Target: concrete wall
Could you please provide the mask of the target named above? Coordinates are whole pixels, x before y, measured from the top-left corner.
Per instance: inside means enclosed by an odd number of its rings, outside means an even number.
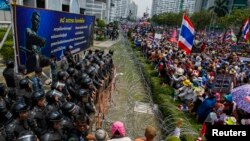
[[[71,13],[75,13],[79,14],[80,12],[80,8],[78,0],[70,0],[70,11]]]
[[[46,9],[48,9],[60,11],[62,10],[62,1],[60,0],[46,0],[45,5],[46,5]]]

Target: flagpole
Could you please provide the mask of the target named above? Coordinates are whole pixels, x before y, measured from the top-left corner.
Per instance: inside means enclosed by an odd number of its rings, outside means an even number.
[[[18,70],[17,55],[18,57],[16,50],[16,45],[15,30],[15,25],[14,21],[15,23],[16,13],[16,0],[11,0],[10,3],[11,1],[10,6],[11,4],[10,8],[11,16],[11,21],[12,31],[13,35],[12,33],[13,39],[13,45],[15,64],[14,70],[17,74]]]
[[[177,43],[177,47],[179,48],[178,44],[179,46],[179,42],[180,36],[182,29],[182,23],[181,24],[181,28],[179,32],[178,42]],[[183,16],[182,21],[183,22],[184,17],[186,13],[185,11],[183,14]]]

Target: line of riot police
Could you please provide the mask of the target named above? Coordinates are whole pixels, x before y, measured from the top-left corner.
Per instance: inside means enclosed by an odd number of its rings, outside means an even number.
[[[44,84],[41,79],[42,73],[42,68],[35,68],[35,74],[31,79],[25,76],[26,70],[25,66],[20,65],[18,69],[18,74],[14,73],[14,62],[10,61],[7,62],[7,66],[3,73],[6,83],[0,83],[0,140],[13,141],[32,141],[38,139],[41,141],[64,141],[69,140],[84,141],[91,140],[92,137],[90,133],[95,122],[96,114],[97,110],[96,105],[98,106],[100,94],[106,94],[101,92],[102,91],[108,89],[113,78],[114,65],[112,59],[113,51],[105,52],[101,50],[89,50],[84,59],[77,62],[74,62],[71,55],[66,55],[67,60],[73,62],[66,62],[69,64],[67,68],[61,69],[54,75],[53,81],[49,90],[44,89]]]

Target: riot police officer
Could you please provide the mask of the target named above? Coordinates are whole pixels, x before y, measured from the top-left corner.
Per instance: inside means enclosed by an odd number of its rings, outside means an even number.
[[[57,73],[56,72],[57,68],[56,57],[53,53],[50,58],[50,66],[51,70],[52,84],[56,83],[57,79]]]
[[[26,103],[27,105],[31,105],[31,101],[32,89],[29,85],[29,80],[26,78],[24,78],[20,80],[19,85],[19,89],[17,89],[17,99],[18,101],[22,101]]]
[[[63,119],[63,117],[61,113],[57,111],[53,111],[49,113],[48,118],[48,127],[49,125],[48,129],[45,134],[42,135],[40,139],[42,141],[61,141],[65,139],[65,135],[63,133],[62,129],[61,122]]]
[[[62,103],[60,99],[62,99],[63,94],[60,92],[56,90],[49,90],[46,94],[46,99],[48,103],[47,108],[48,108],[48,112],[55,111],[59,111],[60,113],[61,109],[60,111],[62,104]]]
[[[67,140],[72,141],[80,141],[91,140],[95,140],[94,136],[91,136],[91,134],[89,134],[88,129],[89,131],[89,127],[82,119],[85,117],[80,116],[78,117],[77,117],[74,123],[75,126],[74,127],[70,132],[68,135]]]
[[[12,110],[12,112],[14,120],[5,127],[6,135],[6,140],[9,141],[15,141],[22,132],[29,130],[31,130],[31,127],[29,123],[28,122],[28,115],[29,107],[25,103],[19,102],[15,104],[14,103]]]
[[[43,91],[36,91],[38,92],[33,92],[31,97],[34,105],[34,107],[30,112],[30,117],[29,117],[31,121],[35,124],[34,127],[35,133],[39,136],[45,132],[47,128],[46,117],[48,114],[48,110],[46,106],[45,92]]]
[[[72,97],[72,98],[74,101],[76,97],[76,93],[75,80],[77,73],[75,69],[73,68],[69,68],[67,71],[69,75],[69,76],[66,81],[66,86],[69,93]]]
[[[8,88],[11,88],[9,89],[15,91],[15,86],[16,88],[15,84],[15,80],[14,73],[15,75],[14,70],[14,62],[10,60],[11,61],[7,61],[6,66],[6,67],[3,72],[3,77],[4,75],[5,81],[6,83]]]
[[[11,109],[10,108],[12,104],[11,100],[7,97],[7,93],[8,93],[6,86],[4,83],[0,83],[0,103],[2,106],[3,104],[5,108],[6,106],[7,109]]]
[[[100,79],[96,77],[96,68],[92,66],[90,66],[87,70],[86,72],[92,80],[94,85],[96,89],[99,89],[102,85],[102,83]]]
[[[71,96],[70,93],[69,93],[67,88],[65,82],[68,77],[68,73],[64,71],[59,71],[57,74],[57,78],[58,80],[55,85],[55,89],[61,92],[62,94],[63,92],[63,96],[68,100],[71,100]]]
[[[25,78],[25,76],[27,72],[26,66],[22,65],[19,65],[18,69],[18,73],[15,74],[15,85],[18,89],[19,85],[19,83],[21,79]]]

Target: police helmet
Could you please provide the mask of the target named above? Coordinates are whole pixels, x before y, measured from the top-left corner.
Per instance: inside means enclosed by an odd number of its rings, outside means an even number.
[[[71,102],[67,102],[63,104],[62,109],[63,114],[67,115],[68,114],[72,112],[75,108],[75,104]]]
[[[44,98],[45,96],[45,92],[43,91],[35,91],[37,92],[33,92],[31,97],[33,101],[34,100],[39,100]]]
[[[89,91],[86,89],[80,89],[77,91],[77,95],[79,98],[84,96],[88,96],[89,95]]]
[[[29,106],[22,102],[17,102],[19,103],[15,103],[12,108],[12,113],[16,116],[18,116],[20,112],[24,112],[29,110]]]
[[[19,85],[20,89],[23,89],[29,87],[29,80],[26,78],[24,78],[19,81]]]
[[[63,118],[62,114],[57,111],[54,111],[50,112],[48,116],[48,120],[52,122],[57,121],[61,121]]]

